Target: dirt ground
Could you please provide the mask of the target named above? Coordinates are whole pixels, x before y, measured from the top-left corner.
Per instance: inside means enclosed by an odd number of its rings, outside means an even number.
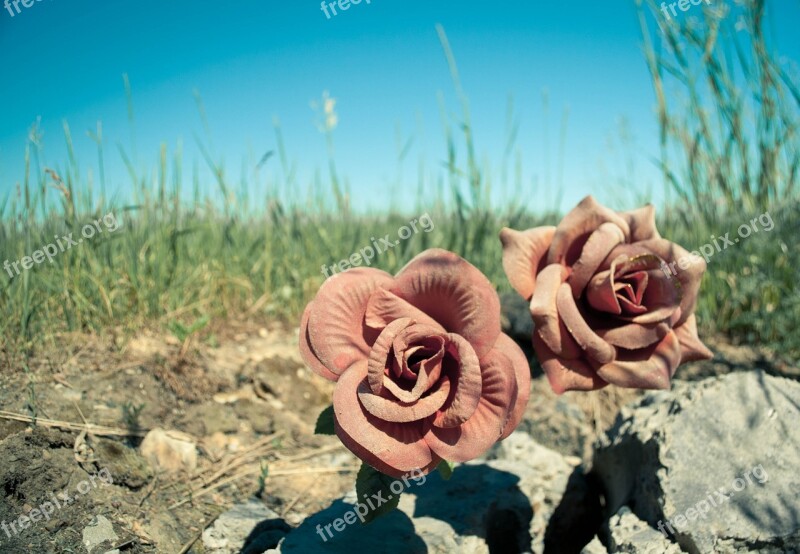
[[[351,489],[359,462],[334,438],[312,434],[318,413],[331,402],[332,384],[306,370],[299,357],[295,329],[249,321],[218,322],[187,342],[149,332],[129,339],[113,336],[75,335],[57,337],[61,348],[37,354],[26,370],[3,363],[0,381],[0,553],[87,553],[83,540],[101,516],[112,523],[116,537],[92,550],[100,553],[116,548],[125,553],[203,553],[201,531],[233,503],[256,496],[294,527]],[[613,422],[621,406],[642,393],[610,387],[594,393],[553,394],[541,373],[534,367],[533,393],[522,427],[544,446],[589,461],[593,439]],[[707,341],[718,355],[714,360],[680,368],[677,378],[694,379],[757,367],[785,376],[788,369],[759,349],[732,346],[720,341]],[[183,432],[199,451],[196,467],[187,466],[175,474],[154,470],[139,448],[145,432],[154,428]]]

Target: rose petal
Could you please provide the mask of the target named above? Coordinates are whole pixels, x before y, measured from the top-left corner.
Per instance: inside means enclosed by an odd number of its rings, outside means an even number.
[[[622,314],[622,308],[617,293],[617,287],[614,278],[614,272],[610,270],[606,270],[596,274],[591,280],[586,291],[586,298],[590,306],[596,310],[616,315]]]
[[[417,364],[417,375],[424,374],[428,375],[428,380],[431,385],[437,383],[440,377],[442,366],[442,360],[445,352],[444,349],[444,345],[439,350]]]
[[[427,314],[394,294],[384,289],[378,289],[370,296],[367,306],[365,321],[368,326],[375,329],[383,329],[392,321],[402,318],[410,318],[421,324],[438,328],[441,332],[445,332],[443,327]]]
[[[512,287],[525,299],[530,299],[534,292],[536,285],[537,273],[541,262],[549,247],[556,229],[552,226],[544,226],[530,229],[522,232],[507,228],[503,228],[500,233],[500,239],[503,246],[503,265],[504,271]]]
[[[619,315],[624,319],[637,323],[650,324],[668,319],[678,308],[680,300],[680,283],[671,276],[662,272],[663,263],[659,257],[637,245],[621,245],[613,250],[602,267],[608,266],[607,270],[601,272],[594,276],[587,289],[586,296],[590,305],[597,310]]]
[[[517,396],[509,413],[508,419],[503,430],[500,440],[505,439],[514,431],[521,421],[525,413],[530,396],[531,388],[531,374],[530,365],[526,356],[517,343],[505,334],[501,334],[494,348],[499,351],[510,360],[518,389]]]
[[[399,401],[407,403],[417,402],[433,383],[430,379],[429,371],[434,371],[439,374],[438,365],[427,367],[427,371],[422,371],[417,375],[413,385],[410,390],[403,387],[389,375],[384,376],[383,387],[393,394]],[[411,383],[410,379],[404,381]]]
[[[469,419],[477,407],[480,400],[482,382],[481,367],[478,357],[469,343],[459,335],[451,333],[447,336],[450,340],[448,351],[444,361],[453,361],[450,377],[454,380],[450,396],[443,407],[436,415],[433,424],[438,427],[457,427]]]
[[[692,262],[686,269],[677,269],[675,276],[680,283],[682,299],[680,305],[682,315],[676,325],[680,327],[694,311],[696,304],[702,276],[706,269],[707,265],[704,259],[693,256],[679,245],[663,239],[653,239],[639,243],[642,247],[646,248],[668,263],[685,259]]]
[[[438,427],[427,420],[425,427],[425,440],[433,451],[439,456],[449,461],[464,462],[481,456],[502,436],[512,403],[519,393],[511,362],[506,355],[496,349],[489,352],[483,360],[481,370],[483,380],[478,404],[471,417],[461,425],[447,428]]]
[[[621,348],[630,349],[637,349],[646,347],[654,343],[662,340],[671,329],[668,323],[664,322],[652,324],[643,324],[631,323],[622,325],[615,328],[607,329],[599,329],[596,331],[599,336],[608,343]]]
[[[432,326],[420,323],[417,323],[404,329],[394,338],[393,347],[400,352],[404,352],[413,346],[416,352],[416,347],[426,348],[433,351],[439,351],[443,352],[446,343],[447,333],[441,330],[439,326]]]
[[[621,229],[613,223],[604,223],[590,235],[584,246],[580,257],[572,267],[573,270],[568,279],[575,298],[580,298],[586,286],[613,248],[624,242],[625,236]]]
[[[336,433],[344,445],[365,462],[383,473],[397,477],[404,473],[433,463],[436,458],[423,438],[423,422],[400,423],[384,421],[367,412],[358,400],[357,389],[367,376],[367,362],[363,361],[356,364],[342,374],[334,390],[333,401],[335,419],[334,424]]]
[[[604,380],[621,387],[647,389],[661,389],[665,390],[670,388],[670,379],[681,360],[681,347],[679,341],[674,332],[670,331],[661,341],[643,349],[635,350],[618,350],[617,359],[613,362],[597,368],[597,372]]]
[[[547,266],[541,271],[537,280],[537,287],[531,299],[530,310],[537,331],[550,349],[562,356],[570,359],[579,357],[582,351],[564,325],[558,313],[556,299],[559,288],[567,277],[568,271],[565,267],[559,264],[552,264]]]
[[[389,395],[388,391],[384,390],[379,394],[373,393],[367,381],[362,381],[358,388],[358,394],[360,402],[368,412],[382,420],[402,423],[420,420],[431,416],[442,407],[449,395],[451,387],[449,377],[444,376],[433,388],[429,394],[412,403],[404,403]]]
[[[649,281],[649,277],[648,272],[639,270],[634,272],[622,275],[618,279],[629,286],[628,290],[631,292],[630,301],[637,305],[641,305],[644,296],[644,292],[647,288]]]
[[[313,301],[307,305],[301,318],[299,340],[299,346],[301,357],[310,369],[322,377],[335,382],[339,379],[339,375],[331,371],[321,362],[311,346],[310,339],[308,333],[308,322],[310,314],[313,309]]]
[[[604,223],[609,222],[618,226],[627,240],[630,236],[630,229],[627,221],[615,212],[596,202],[592,196],[587,196],[571,211],[564,217],[557,227],[548,252],[547,263],[562,263],[575,240],[594,231]]]
[[[681,364],[686,362],[710,359],[715,355],[703,344],[698,335],[695,314],[691,314],[681,326],[673,329],[681,345]]]
[[[411,356],[422,348],[418,346],[405,349],[397,349],[397,339],[394,340],[392,348],[394,353],[394,358],[391,369],[394,376],[412,380],[416,380],[416,374],[408,367],[407,358]]]
[[[661,237],[656,227],[655,214],[655,208],[651,203],[645,206],[634,210],[619,213],[627,222],[630,228],[630,241],[633,243],[653,239],[660,239]]]
[[[394,340],[399,333],[406,328],[414,324],[414,321],[408,318],[402,318],[392,322],[386,326],[376,340],[369,353],[368,366],[368,380],[372,391],[377,395],[381,392],[386,375],[386,369],[389,362],[389,355]]]
[[[398,400],[408,403],[415,402],[434,384],[439,380],[442,366],[441,362],[445,353],[444,344],[446,335],[440,337],[438,329],[425,325],[413,324],[399,330],[392,342],[392,348],[397,356],[401,357],[401,362],[404,366],[401,371],[391,374],[385,371],[382,380],[382,386],[388,389]],[[418,371],[415,373],[405,366],[405,353],[409,350],[409,345],[424,341],[431,342],[435,345],[440,346],[439,351],[419,366]],[[370,368],[371,384],[378,379],[377,371],[378,363]],[[403,382],[408,383],[414,383],[410,390],[403,386]],[[390,324],[387,329],[394,325]]]
[[[622,311],[623,318],[641,316],[648,313],[647,307],[642,305],[642,298],[648,283],[649,277],[646,271],[637,271],[633,273],[622,275],[617,271],[614,288]]]
[[[491,350],[501,331],[499,297],[489,280],[476,268],[455,254],[439,249],[430,249],[417,256],[399,272],[389,290],[427,314],[442,325],[449,333],[457,333],[466,339],[480,358]]]
[[[665,267],[660,257],[638,245],[624,245],[613,250],[609,258],[616,256],[611,263],[610,271],[614,272],[617,280],[625,280],[638,279],[636,304],[646,309],[633,309],[631,305],[627,305],[627,313],[623,317],[635,323],[650,324],[668,319],[677,310],[681,300],[681,285]]]
[[[608,363],[615,359],[615,348],[606,342],[592,330],[580,312],[573,297],[570,286],[565,283],[560,286],[557,295],[557,301],[558,311],[565,325],[581,348],[592,358],[600,363]]]
[[[674,277],[665,275],[661,270],[651,270],[647,272],[648,278],[648,283],[643,295],[641,303],[648,309],[645,314],[635,316],[630,320],[637,323],[647,324],[669,319],[679,308],[681,300],[680,284]]]
[[[560,358],[552,352],[538,335],[534,333],[532,342],[538,359],[547,377],[553,391],[559,395],[570,390],[584,391],[600,389],[608,385],[588,364],[578,359],[570,360]]]
[[[371,341],[378,335],[365,325],[365,315],[368,301],[372,293],[378,288],[389,286],[392,282],[391,275],[373,268],[355,268],[327,279],[320,289],[314,301],[314,308],[310,313],[308,325],[308,335],[310,344],[319,359],[331,372],[340,374],[354,363],[366,359],[369,354]]]

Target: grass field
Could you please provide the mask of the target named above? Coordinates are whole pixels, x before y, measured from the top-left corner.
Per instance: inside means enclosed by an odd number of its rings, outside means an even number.
[[[326,193],[310,193],[304,202],[287,202],[286,193],[299,185],[290,180],[268,184],[271,193],[258,200],[242,196],[211,159],[206,160],[218,179],[207,188],[196,183],[193,198],[183,198],[181,176],[183,160],[162,150],[154,184],[131,170],[130,203],[110,203],[79,170],[73,155],[65,163],[62,175],[36,167],[37,142],[31,141],[25,163],[27,177],[15,193],[0,199],[0,262],[18,260],[70,232],[78,238],[84,225],[112,212],[122,225],[116,232],[100,234],[15,277],[0,272],[0,347],[8,367],[18,367],[41,346],[57,347],[60,333],[77,330],[124,332],[155,325],[170,333],[199,327],[210,318],[250,317],[283,319],[296,326],[299,313],[324,280],[320,268],[345,258],[369,243],[371,237],[392,236],[411,219],[428,212],[436,226],[430,233],[418,233],[376,258],[374,266],[393,272],[426,247],[440,247],[457,252],[485,272],[500,291],[510,290],[501,268],[500,228],[557,223],[559,213],[528,213],[509,205],[493,207],[489,201],[490,183],[475,157],[467,108],[458,132],[448,133],[448,186],[432,197],[417,198],[418,212],[358,215],[351,208],[332,161]],[[752,29],[743,40],[708,13],[701,29],[674,23],[655,38],[644,32],[646,56],[657,97],[662,146],[660,160],[670,202],[657,207],[662,235],[692,250],[738,228],[767,211],[775,222],[772,230],[757,233],[714,255],[703,284],[698,310],[702,333],[721,333],[736,341],[766,346],[793,361],[800,357],[800,302],[798,292],[800,258],[795,240],[800,234],[800,204],[796,185],[800,156],[798,134],[800,95],[795,83],[778,64],[761,31],[763,3],[755,1],[748,8]],[[460,92],[454,60],[442,30],[442,41]],[[103,143],[98,141],[98,164],[102,173]],[[533,193],[520,189],[520,198]]]

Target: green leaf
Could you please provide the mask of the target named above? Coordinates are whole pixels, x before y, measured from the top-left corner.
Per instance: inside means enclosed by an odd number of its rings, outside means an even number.
[[[183,342],[190,336],[201,330],[207,326],[210,320],[209,316],[206,315],[195,321],[191,326],[187,327],[179,321],[175,320],[168,323],[168,328],[179,341]]]
[[[189,334],[188,330],[180,321],[172,320],[168,325],[169,329],[177,339],[181,342],[185,341]]]
[[[375,506],[364,517],[364,524],[368,523],[380,516],[390,512],[398,506],[401,495],[393,493],[390,488],[395,479],[380,472],[363,462],[356,479],[356,490],[359,503],[365,506]]]
[[[318,417],[315,428],[315,434],[328,435],[335,435],[334,424],[334,415],[333,406],[331,405],[323,410]]]
[[[455,467],[455,463],[444,460],[436,467],[440,475],[445,481],[449,480],[452,476]]]
[[[200,318],[191,325],[187,331],[189,335],[191,335],[201,330],[207,326],[211,318],[207,315],[205,315]]]

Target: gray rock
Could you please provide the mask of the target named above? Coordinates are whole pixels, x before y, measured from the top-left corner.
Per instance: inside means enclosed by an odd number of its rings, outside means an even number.
[[[82,541],[89,554],[92,554],[95,548],[107,541],[110,545],[117,541],[119,537],[114,531],[112,523],[105,517],[101,515],[96,515],[84,529],[82,535]]]
[[[275,548],[283,537],[290,531],[290,527],[273,511],[268,508],[261,502],[254,498],[245,503],[238,504],[220,516],[213,525],[204,531],[202,538],[205,551],[209,554],[260,554],[267,550]]]
[[[562,510],[572,514],[582,513],[581,498],[574,498],[572,492],[576,487],[576,480],[580,491],[582,473],[579,468],[581,461],[576,457],[566,457],[539,444],[526,433],[516,432],[495,446],[488,456],[493,459],[489,464],[520,476],[519,488],[533,511],[533,515],[529,528],[529,535],[531,539],[530,552],[539,553],[544,551],[546,533],[556,511],[560,505]],[[572,499],[568,507],[563,502],[566,496]],[[515,509],[521,512],[523,508],[521,504]],[[572,488],[568,487],[572,477]],[[552,527],[559,526],[557,520]]]
[[[590,427],[587,423],[587,419],[581,408],[576,405],[574,396],[556,396],[546,383],[547,390],[532,395],[532,402],[533,408],[529,410],[518,429],[527,432],[541,445],[566,455],[590,459],[592,454],[592,446],[593,440]]]
[[[581,554],[608,554],[608,550],[606,548],[601,542],[597,536],[595,536],[592,541],[588,544],[582,549]]]
[[[618,513],[611,517],[608,523],[610,553],[650,554],[681,554],[681,550],[676,544],[672,543],[661,533],[657,531],[641,520],[626,507],[622,507]]]
[[[597,446],[593,471],[606,488],[609,514],[626,504],[654,530],[666,529],[671,540],[678,543],[684,551],[726,553],[750,552],[775,553],[800,552],[800,508],[796,491],[800,481],[800,383],[754,371],[745,373],[735,373],[694,383],[676,383],[673,390],[649,393],[633,406],[624,409],[614,426]]]
[[[486,458],[457,466],[450,480],[445,482],[436,471],[416,481],[412,480],[401,498],[399,508],[365,526],[357,520],[337,532],[331,524],[353,510],[357,500],[354,492],[335,502],[328,508],[310,517],[286,537],[279,549],[284,554],[312,552],[327,553],[361,552],[380,553],[448,553],[485,554],[489,552],[543,552],[549,522],[558,510],[571,511],[573,507],[565,507],[562,501],[570,483],[577,480],[579,462],[578,458],[567,458],[538,444],[525,433],[517,432],[494,448]]]
[[[406,553],[424,553],[428,551],[425,542],[415,533],[414,524],[405,511],[399,509],[383,516],[366,526],[362,526],[358,520],[350,520],[354,522],[342,527],[345,515],[353,512],[355,505],[355,492],[345,498],[334,501],[329,507],[306,519],[299,527],[288,534],[278,549],[281,554],[330,553],[342,553],[367,552],[377,554],[389,554],[395,552],[398,544],[402,546]],[[331,526],[338,520],[342,521],[339,532]]]

